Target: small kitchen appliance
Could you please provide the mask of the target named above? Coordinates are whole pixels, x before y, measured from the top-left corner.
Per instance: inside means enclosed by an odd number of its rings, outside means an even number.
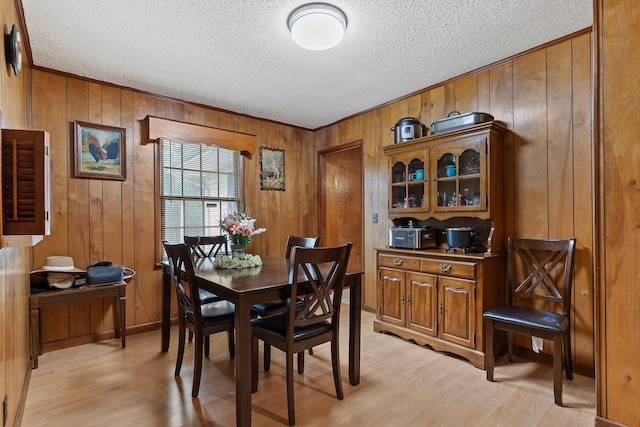
[[[456,250],[461,249],[463,253],[472,252],[475,250],[474,243],[474,237],[478,235],[472,227],[451,227],[445,229],[442,234],[446,235],[447,245],[448,246],[445,252],[447,252],[452,249]]]
[[[421,137],[426,136],[427,132],[427,127],[423,124],[416,118],[412,117],[406,117],[399,120],[390,130],[395,132],[395,143],[402,142]]]
[[[436,239],[434,234],[429,231],[429,227],[413,227],[394,227],[389,229],[389,241],[388,246],[394,248],[421,249],[436,248]]]
[[[448,131],[494,120],[493,116],[487,113],[475,112],[461,114],[454,110],[453,112],[449,113],[448,117],[444,119],[438,120],[432,123],[430,127],[430,134],[432,135]]]

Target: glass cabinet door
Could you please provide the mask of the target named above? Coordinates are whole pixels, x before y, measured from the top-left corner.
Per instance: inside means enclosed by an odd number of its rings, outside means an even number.
[[[429,181],[425,180],[428,175],[425,169],[425,152],[421,151],[418,153],[410,153],[392,157],[391,162],[391,171],[390,210],[394,211],[419,210],[424,210],[425,206],[428,202],[425,183]]]
[[[485,138],[451,144],[444,147],[437,147],[432,150],[432,158],[434,174],[433,180],[434,184],[434,210],[439,211],[469,211],[486,209],[486,182],[482,177],[485,172],[486,160],[484,146]]]

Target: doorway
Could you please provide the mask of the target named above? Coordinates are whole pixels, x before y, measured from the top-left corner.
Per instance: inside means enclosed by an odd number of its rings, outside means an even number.
[[[320,245],[325,246],[338,246],[350,241],[353,245],[351,251],[349,264],[351,268],[363,268],[363,167],[362,140],[319,151],[320,214]]]

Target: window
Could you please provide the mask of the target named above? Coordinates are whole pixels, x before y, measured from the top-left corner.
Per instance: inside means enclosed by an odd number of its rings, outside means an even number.
[[[160,144],[160,165],[161,233],[162,239],[172,243],[182,243],[185,235],[194,235],[198,236],[223,234],[220,228],[220,220],[230,212],[233,212],[240,197],[239,180],[240,156],[239,152],[210,145],[187,143],[185,144],[163,139]]]

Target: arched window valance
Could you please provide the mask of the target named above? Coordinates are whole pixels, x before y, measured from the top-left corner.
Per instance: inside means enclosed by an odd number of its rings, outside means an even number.
[[[148,142],[154,142],[158,141],[162,138],[183,143],[197,143],[209,145],[215,145],[222,148],[238,151],[243,155],[251,155],[255,153],[256,149],[256,136],[248,134],[178,121],[151,116],[146,117],[148,133]]]

